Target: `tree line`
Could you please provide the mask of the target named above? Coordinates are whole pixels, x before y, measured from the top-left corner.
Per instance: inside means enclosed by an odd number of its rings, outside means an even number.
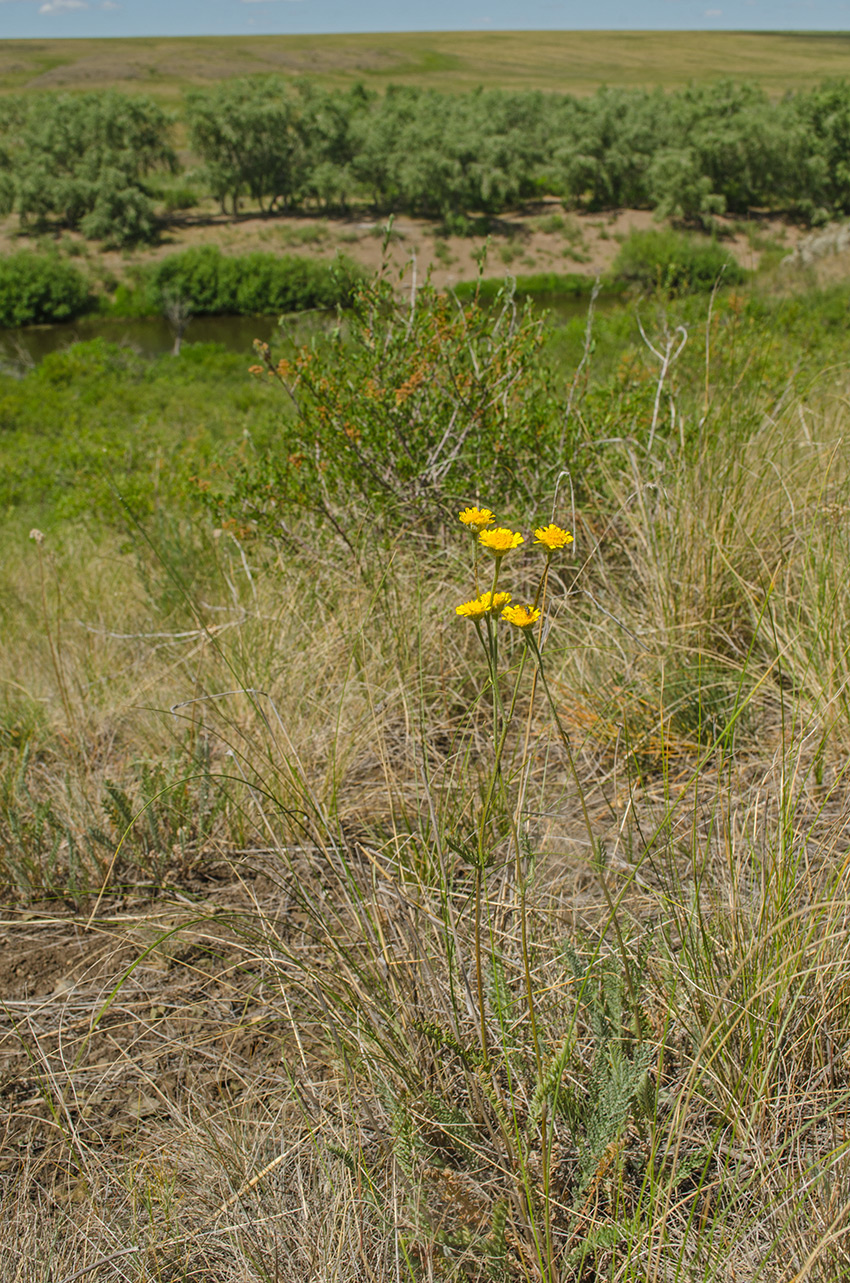
[[[722,81],[669,92],[604,88],[589,97],[486,89],[457,95],[396,85],[381,96],[360,86],[344,90],[326,90],[311,82],[262,76],[186,93],[181,115],[192,157],[182,172],[173,141],[178,120],[149,98],[108,91],[69,95],[24,95],[0,100],[0,212],[16,211],[24,229],[58,223],[111,243],[124,244],[155,237],[168,174],[182,173],[234,214],[249,202],[262,210],[337,212],[366,201],[379,213],[404,212],[440,220],[448,230],[465,231],[477,217],[494,215],[544,193],[583,208],[636,207],[706,227],[717,214],[773,208],[814,223],[850,212],[850,82],[834,81],[772,101],[759,86]]]

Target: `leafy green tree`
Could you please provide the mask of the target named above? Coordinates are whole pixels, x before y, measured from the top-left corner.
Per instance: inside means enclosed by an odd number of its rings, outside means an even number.
[[[647,176],[647,185],[649,197],[658,215],[702,224],[709,227],[715,215],[724,213],[726,206],[726,197],[712,191],[712,179],[700,171],[699,160],[695,152],[690,148],[678,149],[669,148],[656,152],[649,164]]]
[[[0,100],[0,216],[9,215],[14,207],[15,187],[12,169],[12,150],[14,137],[20,130],[27,114],[24,98],[11,96]]]
[[[377,95],[368,92],[359,84],[344,92],[327,91],[308,80],[298,82],[298,123],[303,157],[302,198],[313,201],[323,209],[345,209],[356,186],[351,164],[355,154],[354,122],[367,115]]]
[[[286,93],[284,81],[279,76],[235,80],[211,90],[197,90],[186,95],[186,113],[191,144],[204,163],[203,174],[211,192],[225,210],[228,200],[234,215],[238,212],[240,199],[247,194],[263,208],[291,208],[297,201],[302,189],[304,176],[304,150],[296,104]]]
[[[751,208],[785,204],[794,199],[794,191],[805,165],[802,135],[783,103],[772,103],[761,89],[753,85],[736,85],[729,81],[720,81],[710,85],[694,86],[671,97],[670,106],[675,131],[692,155],[699,175],[708,181],[706,190],[723,196],[728,211],[746,214]]]
[[[8,156],[8,201],[18,212],[22,225],[42,225],[50,218],[118,245],[153,237],[155,226],[153,204],[145,189],[144,177],[158,167],[175,168],[176,159],[168,140],[169,118],[151,99],[133,97],[108,91],[77,96],[47,95],[32,98],[10,128],[7,124],[3,137]]]
[[[669,104],[662,92],[611,90],[600,91],[590,99],[576,103],[572,115],[571,130],[555,149],[555,161],[561,173],[565,193],[577,200],[587,199],[591,208],[627,206],[640,207],[648,204],[647,173],[651,157],[658,148],[672,145],[674,140],[669,127]]]
[[[845,81],[831,80],[811,92],[797,94],[787,105],[787,113],[795,117],[808,142],[808,154],[805,166],[799,175],[802,189],[798,194],[798,200],[810,214],[821,208],[828,212],[850,213],[850,84]]]
[[[538,191],[547,155],[547,112],[542,94],[508,95],[498,91],[481,91],[460,97],[395,87],[356,122],[352,172],[379,210],[402,210],[455,223],[469,212],[494,213]]]

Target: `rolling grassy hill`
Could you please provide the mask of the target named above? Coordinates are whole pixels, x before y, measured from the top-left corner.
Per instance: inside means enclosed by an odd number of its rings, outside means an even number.
[[[78,90],[107,87],[150,92],[164,99],[175,98],[186,86],[208,84],[230,76],[275,72],[310,76],[330,86],[360,80],[378,89],[395,82],[461,91],[484,85],[520,89],[536,88],[585,94],[604,84],[670,87],[724,76],[757,81],[773,92],[806,87],[829,77],[850,75],[850,34],[839,33],[655,32],[461,32],[298,36],[272,36],[5,41],[0,49],[0,92],[41,89]]]

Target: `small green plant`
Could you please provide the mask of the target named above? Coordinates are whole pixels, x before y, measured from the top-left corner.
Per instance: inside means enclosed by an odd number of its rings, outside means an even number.
[[[201,198],[199,194],[195,189],[185,186],[179,186],[169,189],[165,192],[163,200],[164,207],[167,213],[179,212],[193,208],[200,204]]]
[[[543,216],[535,220],[535,227],[540,231],[547,234],[554,234],[563,233],[567,231],[568,224],[563,215],[555,213]]]
[[[284,244],[293,245],[317,245],[325,243],[329,238],[329,231],[327,221],[323,220],[319,222],[300,225],[292,223],[283,224],[278,229],[280,237]]]
[[[135,763],[132,794],[115,780],[105,779],[101,806],[108,825],[107,833],[97,826],[90,828],[89,837],[109,853],[109,876],[114,876],[116,863],[140,868],[157,885],[161,884],[168,870],[173,869],[178,877],[185,878],[203,849],[225,804],[225,795],[211,786],[209,745],[201,739],[193,752],[169,763],[163,761]]]
[[[746,272],[718,242],[672,230],[634,231],[621,246],[613,266],[613,273],[644,288],[681,293],[711,291],[719,281],[726,285],[740,284],[746,277]]]
[[[447,242],[444,238],[436,237],[434,245],[434,256],[443,266],[448,267],[452,265],[456,260],[455,254],[453,255]]]

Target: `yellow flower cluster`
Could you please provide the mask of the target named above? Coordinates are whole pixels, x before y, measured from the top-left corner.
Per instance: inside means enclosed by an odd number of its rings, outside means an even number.
[[[551,523],[548,527],[535,529],[535,543],[541,544],[551,553],[564,548],[574,541],[571,533]]]
[[[501,619],[523,630],[530,628],[541,619],[541,609],[535,605],[510,605],[512,594],[505,592],[485,592],[473,600],[456,607],[457,616],[477,620],[487,615],[501,614]],[[478,534],[478,544],[496,559],[495,575],[498,579],[498,568],[502,558],[525,542],[523,535],[505,527],[490,528],[496,519],[489,508],[467,507],[459,513],[459,520]],[[534,542],[546,550],[548,560],[556,552],[564,549],[574,541],[571,532],[551,523],[534,531]]]
[[[487,614],[497,614],[505,608],[511,600],[511,594],[507,592],[498,592],[494,594],[490,592],[485,592],[477,598],[456,608],[456,613],[460,616],[472,619],[478,619]]]
[[[493,513],[488,509],[483,509],[476,507],[469,507],[460,512],[459,517],[461,522],[475,529],[480,530],[493,523],[495,519]]]
[[[493,530],[482,530],[479,536],[479,544],[493,555],[500,558],[524,542],[523,536],[506,528],[498,528]]]
[[[501,618],[505,621],[512,624],[521,629],[531,628],[540,618],[541,612],[539,608],[525,605],[517,605],[509,606],[502,611]]]

